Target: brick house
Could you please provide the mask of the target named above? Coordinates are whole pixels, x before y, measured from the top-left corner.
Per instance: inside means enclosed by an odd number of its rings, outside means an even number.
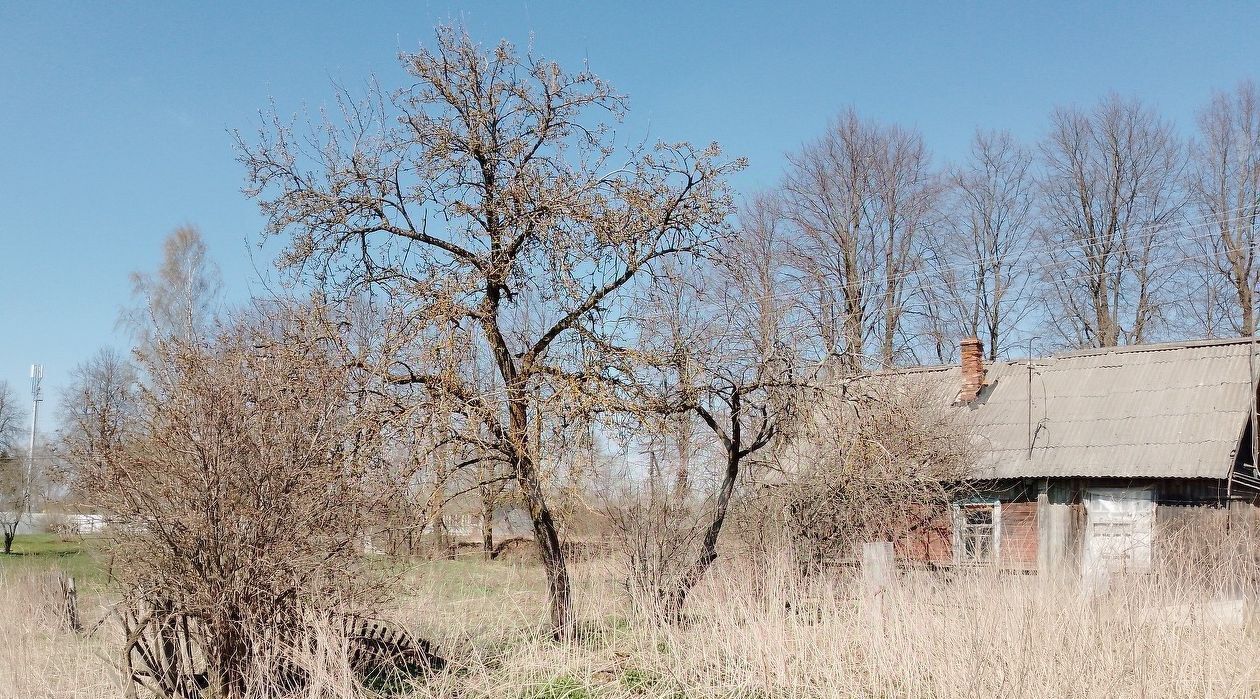
[[[963,340],[961,365],[907,369],[882,376],[920,379],[940,387],[939,395],[950,410],[964,411],[979,453],[967,496],[954,503],[945,520],[918,530],[896,545],[904,556],[941,564],[987,565],[1026,570],[1053,570],[1078,565],[1084,569],[1148,569],[1151,564],[1156,520],[1186,507],[1255,504],[1260,493],[1260,480],[1250,446],[1255,380],[1250,360],[1254,349],[1251,339],[1185,342],[1069,352],[1036,359],[985,364],[979,340]]]

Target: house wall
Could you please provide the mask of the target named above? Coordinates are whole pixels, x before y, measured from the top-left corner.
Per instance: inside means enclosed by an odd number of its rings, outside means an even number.
[[[1050,502],[1056,504],[1077,504],[1082,502],[1088,490],[1096,488],[1128,488],[1153,490],[1156,505],[1188,506],[1223,505],[1231,499],[1240,499],[1250,502],[1255,499],[1256,491],[1238,482],[1229,487],[1224,479],[1144,478],[1074,478],[1070,479],[1050,479],[1039,484],[1029,480],[1029,484],[1047,493]]]
[[[1039,541],[1038,506],[1037,502],[1020,502],[1016,503],[1004,503],[1001,508],[1001,531],[998,555],[998,565],[1002,568],[1020,570],[1036,570],[1038,566],[1038,545]]]
[[[1223,480],[1203,479],[1024,479],[978,484],[969,502],[1001,502],[1000,542],[997,562],[1000,569],[1076,571],[1080,562],[1087,521],[1083,498],[1093,488],[1123,488],[1152,489],[1156,504],[1157,527],[1180,520],[1220,519],[1225,516],[1226,486]],[[894,547],[898,557],[909,562],[948,565],[954,562],[954,522],[950,508],[939,508],[929,523],[916,528]],[[1250,489],[1236,485],[1232,488],[1233,509],[1242,508],[1255,513],[1256,520],[1260,523],[1260,508],[1251,507],[1260,503]],[[1157,548],[1167,539],[1157,539],[1155,544]]]
[[[952,507],[936,507],[929,513],[916,513],[920,523],[894,543],[895,555],[901,560],[916,564],[950,565],[954,564],[954,521]],[[1037,502],[1005,503],[1001,505],[998,563],[1000,568],[1016,570],[1036,570],[1038,565],[1038,546],[1039,526]]]
[[[897,558],[912,562],[945,565],[953,562],[953,526],[951,510],[946,507],[925,506],[910,514],[912,522],[908,532],[894,543],[894,551]]]

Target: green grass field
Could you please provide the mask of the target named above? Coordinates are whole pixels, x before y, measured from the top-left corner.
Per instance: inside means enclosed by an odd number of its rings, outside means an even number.
[[[97,541],[90,537],[70,537],[53,534],[29,534],[16,536],[11,555],[0,555],[0,571],[17,572],[60,572],[73,576],[80,585],[100,586],[104,584],[106,576],[98,555]]]

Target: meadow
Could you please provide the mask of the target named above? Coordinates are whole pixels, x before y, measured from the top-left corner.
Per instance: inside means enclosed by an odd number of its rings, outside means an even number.
[[[546,603],[541,570],[529,561],[500,562],[471,559],[414,562],[406,573],[406,590],[388,614],[414,632],[434,640],[452,666],[443,673],[387,693],[405,699],[545,699],[737,697],[874,697],[1071,696],[1076,697],[1257,696],[1260,676],[1253,660],[1260,651],[1260,624],[1240,577],[1202,576],[1193,585],[1152,575],[1115,578],[1103,589],[1086,589],[1073,580],[977,571],[962,574],[904,573],[890,588],[870,595],[851,571],[844,569],[802,580],[785,565],[754,571],[722,566],[695,594],[681,625],[658,624],[638,614],[613,562],[598,559],[577,564],[575,592],[580,623],[577,641],[563,646],[551,641],[544,626]],[[0,567],[0,699],[124,697],[115,663],[117,631],[107,617],[112,597],[91,542],[31,536]],[[383,696],[361,688],[333,663],[321,663],[301,697],[349,699]],[[60,571],[82,576],[80,608],[88,632],[77,636],[66,628],[58,613],[55,577]]]

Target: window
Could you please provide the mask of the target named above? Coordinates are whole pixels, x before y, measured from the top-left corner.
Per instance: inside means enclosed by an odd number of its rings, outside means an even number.
[[[955,563],[967,565],[991,564],[997,561],[1000,539],[1000,503],[968,503],[955,506]]]

